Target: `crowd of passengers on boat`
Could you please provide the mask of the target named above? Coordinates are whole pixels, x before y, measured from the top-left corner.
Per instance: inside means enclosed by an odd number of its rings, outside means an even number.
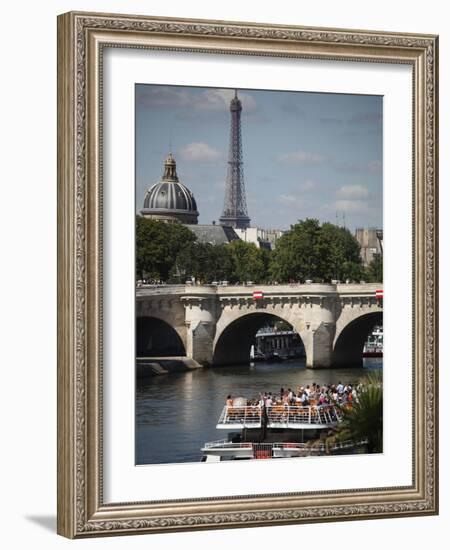
[[[301,386],[297,387],[295,391],[290,388],[285,389],[282,387],[279,393],[265,392],[260,394],[258,398],[247,399],[246,402],[242,402],[243,397],[233,398],[232,395],[228,395],[226,401],[227,408],[242,406],[252,407],[261,409],[275,406],[296,407],[323,406],[330,405],[350,405],[354,402],[358,402],[358,396],[362,388],[362,384],[354,385],[350,383],[344,384],[339,381],[338,384],[321,385],[314,383],[311,385]]]

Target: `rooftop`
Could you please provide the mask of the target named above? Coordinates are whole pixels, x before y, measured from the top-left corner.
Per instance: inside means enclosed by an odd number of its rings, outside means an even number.
[[[238,236],[232,227],[212,224],[199,224],[195,225],[186,225],[196,236],[199,242],[204,243],[209,243],[215,245],[227,244],[228,243],[235,240],[239,240]]]

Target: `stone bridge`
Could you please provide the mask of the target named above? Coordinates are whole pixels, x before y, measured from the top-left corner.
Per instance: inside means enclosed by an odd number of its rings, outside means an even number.
[[[249,359],[249,351],[257,331],[273,318],[284,320],[300,335],[306,349],[306,365],[311,368],[322,368],[362,365],[362,350],[367,336],[375,324],[382,324],[382,300],[376,298],[376,289],[382,289],[382,284],[294,284],[290,285],[232,286],[194,286],[186,285],[142,287],[136,289],[136,339],[138,356],[162,355],[165,343],[172,349],[176,348],[174,355],[185,355],[203,365],[220,365],[246,363]],[[262,298],[256,300],[253,294],[256,290],[262,292]]]

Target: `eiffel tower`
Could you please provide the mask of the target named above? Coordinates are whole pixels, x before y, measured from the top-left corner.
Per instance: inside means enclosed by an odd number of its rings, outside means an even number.
[[[248,215],[247,210],[243,172],[242,150],[241,121],[242,104],[237,95],[237,89],[233,98],[230,103],[231,123],[227,176],[223,212],[219,220],[221,225],[235,227],[233,228],[244,229],[250,226],[250,219]]]

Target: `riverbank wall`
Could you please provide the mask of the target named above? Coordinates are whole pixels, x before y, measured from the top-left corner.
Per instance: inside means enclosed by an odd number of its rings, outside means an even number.
[[[137,379],[147,378],[160,375],[185,372],[201,368],[203,367],[194,360],[186,357],[154,357],[150,358],[138,358],[136,361],[136,371]]]

